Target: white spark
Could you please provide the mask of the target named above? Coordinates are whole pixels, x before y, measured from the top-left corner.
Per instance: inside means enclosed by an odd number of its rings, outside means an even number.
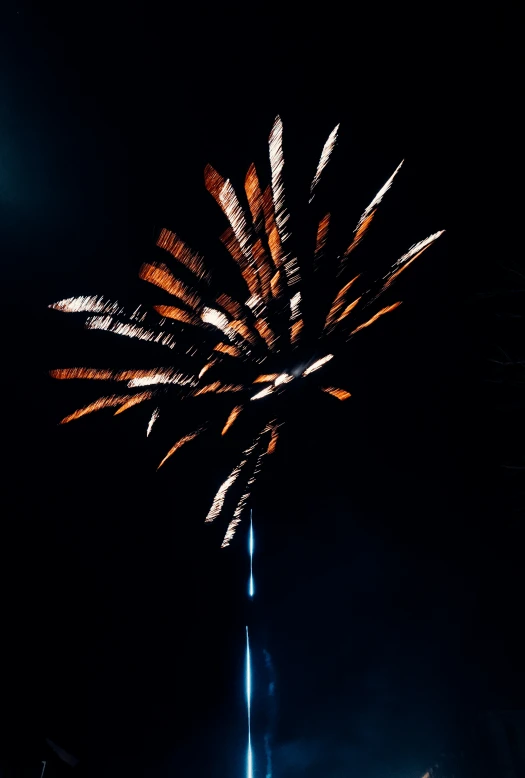
[[[148,424],[147,431],[147,436],[149,436],[151,432],[153,426],[156,420],[158,419],[159,415],[159,408],[155,408]]]
[[[300,316],[300,312],[301,294],[299,290],[298,292],[291,297],[290,301],[291,317],[290,316],[292,322]]]
[[[324,357],[317,360],[304,371],[302,375],[304,377],[319,369],[330,360],[333,358],[334,354],[329,354]]]
[[[274,391],[274,385],[267,387],[260,391],[250,398],[252,401],[258,399],[260,399],[266,396],[267,396]]]
[[[81,296],[63,299],[47,307],[64,312],[86,312],[112,314],[119,314],[124,311],[117,302],[106,301],[102,296],[91,296]]]
[[[286,373],[281,373],[275,380],[273,385],[278,386],[282,384],[287,383],[293,380],[294,376]]]
[[[340,125],[338,124],[331,132],[323,148],[315,175],[311,183],[310,192],[310,198],[309,202],[311,203],[314,197],[314,191],[320,179],[322,173],[328,163],[336,143],[338,130]]]
[[[102,317],[92,317],[87,320],[85,325],[87,329],[102,330],[121,335],[161,344],[173,349],[176,345],[173,334],[162,332],[157,333],[134,324],[124,323],[114,319],[111,315]]]

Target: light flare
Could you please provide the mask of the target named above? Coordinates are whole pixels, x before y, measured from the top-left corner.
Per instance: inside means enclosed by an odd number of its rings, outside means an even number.
[[[302,373],[303,377],[306,377],[312,373],[316,371],[325,365],[329,361],[335,356],[333,354],[329,354],[317,360],[313,363]]]

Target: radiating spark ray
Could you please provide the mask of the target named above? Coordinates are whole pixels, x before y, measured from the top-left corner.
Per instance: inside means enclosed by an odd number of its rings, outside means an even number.
[[[204,386],[193,393],[193,397],[200,396],[204,394],[211,393],[221,394],[223,393],[244,391],[245,387],[242,385],[236,385],[224,384],[219,381],[217,381],[210,384]]]
[[[396,309],[401,305],[401,301],[398,301],[393,304],[389,306],[384,307],[365,322],[360,325],[350,332],[349,337],[355,334],[363,329],[368,327],[384,315]]]
[[[226,422],[221,432],[221,435],[225,435],[234,423],[239,416],[242,411],[243,407],[244,406],[240,405],[234,407],[230,413]]]
[[[159,368],[148,370],[127,370],[119,371],[84,368],[69,368],[50,371],[51,377],[62,380],[80,379],[85,380],[100,380],[127,381],[130,388],[155,384],[174,384],[185,385],[193,383],[194,379],[178,372],[171,368]]]
[[[194,326],[201,326],[201,322],[200,319],[184,310],[175,306],[155,305],[154,309],[163,317],[178,321],[187,324]]]
[[[293,321],[300,317],[300,312],[301,294],[299,291],[291,297],[290,302],[290,310],[291,312],[290,316],[292,322]]]
[[[262,374],[255,378],[253,382],[254,384],[257,383],[266,383],[273,382],[279,377],[279,373],[274,373],[270,374]]]
[[[263,449],[259,454],[252,475],[247,482],[246,489],[239,501],[235,511],[233,517],[228,526],[221,548],[227,547],[230,543],[242,519],[242,515],[251,492],[251,488],[260,470],[262,460],[267,452]],[[273,428],[267,424],[259,436],[259,440]]]
[[[207,371],[208,370],[216,364],[218,360],[214,359],[208,361],[199,372],[198,376],[199,380]]]
[[[314,198],[314,191],[318,184],[321,177],[322,173],[328,164],[337,140],[337,135],[340,125],[338,123],[334,129],[333,129],[324,145],[319,161],[315,175],[311,183],[310,190],[310,197],[309,202],[311,203]]]
[[[116,315],[120,314],[124,311],[117,302],[107,301],[101,296],[79,296],[77,297],[67,298],[52,304],[47,307],[67,313],[86,312],[97,313],[111,315]]]
[[[274,385],[267,387],[262,390],[254,395],[249,399],[254,400],[260,399],[267,396],[273,392],[274,390]]]
[[[86,329],[101,330],[129,337],[156,343],[166,346],[173,350],[176,344],[173,334],[161,331],[157,332],[134,324],[114,320],[112,316],[96,316],[88,319],[85,325]]]
[[[314,269],[318,267],[326,245],[330,222],[330,213],[327,213],[320,221],[318,227],[316,239],[316,245],[314,259]]]
[[[355,249],[362,239],[369,227],[378,207],[387,191],[390,189],[394,179],[404,162],[402,161],[388,180],[378,192],[362,214],[354,231],[354,237],[344,254],[343,260],[347,258],[351,252]]]
[[[158,407],[153,410],[153,411],[147,427],[147,431],[146,434],[149,438],[149,436],[152,430],[154,424],[158,418],[159,416],[159,409]]]
[[[341,310],[345,304],[345,298],[346,294],[351,287],[360,276],[360,274],[354,277],[341,288],[337,294],[332,304],[324,326],[325,329],[331,326],[337,318]]]
[[[157,245],[167,251],[178,261],[182,264],[199,279],[209,282],[211,277],[205,267],[203,259],[200,255],[193,251],[174,233],[164,228],[161,232],[157,241]]]
[[[282,120],[277,115],[269,139],[270,164],[271,168],[271,182],[276,224],[282,248],[289,236],[286,227],[289,217],[285,203],[283,174],[284,158],[282,139]],[[297,257],[288,255],[283,258],[287,283],[289,288],[300,281],[300,272]]]
[[[270,350],[274,350],[275,345],[276,343],[277,337],[266,321],[262,319],[257,319],[254,324],[255,328]]]
[[[331,360],[334,356],[333,354],[328,354],[322,358],[318,359],[311,365],[301,374],[305,377],[324,366],[327,362]]]
[[[345,308],[338,318],[337,318],[335,323],[337,324],[346,318],[354,309],[358,304],[362,298],[358,297],[353,301],[345,307]]]
[[[148,400],[153,396],[153,392],[147,391],[142,393],[134,395],[126,402],[118,408],[114,415],[118,415],[121,413],[138,404]]]
[[[257,234],[262,235],[264,230],[264,213],[262,201],[262,192],[255,166],[252,162],[245,177],[245,190],[247,197],[254,227]]]
[[[331,395],[342,401],[350,398],[352,394],[347,391],[340,388],[332,387],[322,387],[322,391]]]
[[[184,445],[189,442],[195,439],[203,431],[203,427],[196,430],[180,438],[168,452],[156,469],[159,470],[172,455]]]
[[[237,357],[241,356],[241,351],[235,346],[223,343],[219,343],[215,345],[213,350],[222,353],[226,354],[233,357]]]
[[[272,427],[271,435],[266,454],[270,455],[274,453],[276,449],[277,444],[279,435],[277,425]]]
[[[144,263],[139,271],[139,277],[143,280],[155,285],[173,296],[177,297],[185,304],[194,310],[198,310],[202,304],[200,296],[179,280],[175,278],[167,266],[162,263]]]
[[[236,301],[234,300],[226,294],[220,294],[217,298],[216,302],[230,315],[232,319],[237,320],[244,320],[245,315],[243,307]]]
[[[223,483],[215,495],[212,505],[205,520],[208,523],[212,522],[219,515],[224,503],[228,490],[236,480],[258,444],[262,434],[261,431],[256,437],[251,446],[244,450],[243,454],[243,458],[239,464],[235,466],[228,477]]]
[[[303,319],[299,319],[299,320],[293,323],[291,329],[291,341],[292,345],[296,344],[299,339],[302,330],[304,325]]]
[[[130,395],[116,396],[114,395],[102,397],[95,401],[75,411],[62,419],[60,424],[65,424],[97,411],[107,408],[120,406],[128,402],[131,398],[141,396],[139,395]],[[147,394],[151,397],[151,393],[143,393]]]
[[[408,252],[394,263],[393,270],[386,277],[386,281],[374,300],[391,286],[398,276],[443,234],[444,229],[431,235],[425,239],[413,245]]]

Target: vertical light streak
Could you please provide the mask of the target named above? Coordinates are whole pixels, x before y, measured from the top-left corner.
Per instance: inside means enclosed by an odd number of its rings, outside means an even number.
[[[250,575],[248,591],[250,597],[253,598],[254,594],[253,562],[254,542],[253,524],[252,511],[250,511],[250,519],[249,542],[250,568]]]
[[[246,690],[247,710],[248,732],[247,768],[247,778],[253,778],[253,762],[251,738],[251,699],[252,691],[251,668],[251,662],[249,636],[248,626],[246,626]]]

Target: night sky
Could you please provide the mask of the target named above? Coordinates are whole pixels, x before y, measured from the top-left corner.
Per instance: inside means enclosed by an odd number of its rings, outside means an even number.
[[[500,316],[518,310],[500,290],[516,282],[507,268],[520,261],[504,231],[515,210],[500,194],[514,173],[514,47],[510,19],[476,20],[466,33],[430,6],[416,19],[398,8],[379,12],[323,7],[283,15],[276,4],[260,6],[89,3],[40,5],[10,0],[2,12],[0,39],[0,223],[3,288],[3,505],[0,540],[2,645],[0,765],[19,764],[36,776],[50,738],[79,758],[78,775],[235,778],[244,776],[245,740],[243,641],[247,617],[253,625],[257,778],[265,776],[262,738],[269,712],[264,649],[274,665],[273,757],[275,778],[418,778],[445,753],[458,749],[480,710],[525,706],[519,615],[522,610],[520,496],[516,476],[500,466],[519,460],[520,398],[505,394],[489,360],[520,341]],[[442,228],[448,232],[400,278],[395,296],[404,306],[354,340],[339,361],[338,383],[353,392],[349,402],[293,403],[275,456],[269,460],[252,496],[257,540],[257,605],[246,614],[246,528],[228,549],[220,552],[221,529],[202,525],[213,495],[230,470],[231,449],[204,442],[155,471],[174,434],[167,428],[146,442],[147,408],[114,418],[106,412],[61,428],[57,422],[97,390],[52,382],[51,367],[136,367],[166,360],[147,345],[82,329],[83,317],[64,316],[46,306],[65,297],[90,293],[134,303],[144,298],[137,269],[152,256],[161,227],[174,229],[213,262],[225,222],[202,182],[207,161],[239,187],[252,160],[266,173],[267,136],[277,113],[282,116],[292,219],[332,126],[341,121],[338,146],[319,192],[319,208],[331,209],[339,234],[349,236],[363,210],[403,157],[406,161],[355,261],[364,269],[386,270],[413,243]],[[72,769],[55,762],[48,776],[66,775]],[[294,230],[306,225],[299,205]]]

